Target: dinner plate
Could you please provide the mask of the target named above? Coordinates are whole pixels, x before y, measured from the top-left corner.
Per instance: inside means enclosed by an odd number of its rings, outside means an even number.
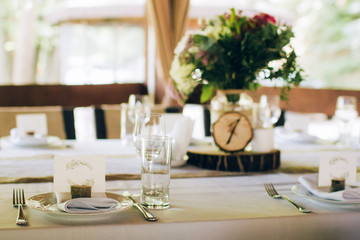
[[[301,143],[314,143],[319,140],[316,136],[313,136],[306,133],[300,132],[296,132],[290,131],[286,129],[283,127],[276,127],[275,130],[275,134],[276,138],[280,139],[280,140],[296,142]]]
[[[8,137],[4,137],[4,139],[7,143],[20,147],[43,147],[50,146],[58,144],[60,140],[58,137],[54,136],[50,136],[39,138],[34,137],[30,137],[14,138],[10,136],[6,136]]]
[[[352,207],[355,206],[359,206],[360,208],[360,201],[343,201],[335,200],[320,198],[314,195],[308,191],[305,187],[300,184],[297,184],[292,186],[292,192],[299,196],[309,199],[314,200],[323,203],[325,203],[340,206],[348,206]]]
[[[115,208],[105,212],[87,213],[70,213],[64,212],[58,209],[57,204],[57,198],[56,193],[52,192],[46,193],[36,195],[31,197],[27,199],[28,206],[34,209],[39,211],[44,212],[53,216],[62,217],[79,217],[83,218],[100,217],[105,216],[123,211],[127,210],[133,206],[133,202],[126,197],[114,193],[110,193],[106,192],[106,197],[114,199],[118,201],[118,205]]]

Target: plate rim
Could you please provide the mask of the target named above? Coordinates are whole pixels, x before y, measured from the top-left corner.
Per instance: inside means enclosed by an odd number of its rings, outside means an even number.
[[[51,195],[56,193],[54,192],[48,192],[44,193],[41,193],[33,195],[29,197],[28,197],[26,202],[28,206],[32,209],[52,215],[57,216],[65,216],[76,217],[83,216],[81,217],[88,216],[96,216],[109,215],[121,212],[130,209],[133,205],[133,201],[132,201],[128,198],[120,194],[113,193],[109,192],[104,192],[108,198],[114,199],[118,201],[119,202],[118,206],[121,206],[121,202],[115,197],[120,197],[126,199],[128,204],[124,207],[117,207],[116,209],[109,211],[105,212],[89,213],[72,213],[64,212],[60,210],[55,211],[47,209],[34,207],[30,202],[35,200],[30,199],[41,195]]]
[[[43,143],[35,143],[31,144],[27,143],[28,144],[17,143],[13,141],[12,142],[11,136],[6,136],[2,138],[8,143],[14,146],[21,147],[35,147],[50,146],[54,145],[54,142],[59,140],[61,139],[57,136],[53,136],[49,135],[43,138],[47,141]]]
[[[291,191],[298,196],[313,200],[321,202],[326,203],[344,206],[359,205],[360,205],[360,201],[343,201],[327,199],[317,197],[314,195],[309,195],[309,193],[311,194],[306,188],[299,183],[298,184],[294,184],[291,188]],[[299,187],[303,189],[302,190],[306,191],[306,194],[301,193],[298,191],[296,191]]]

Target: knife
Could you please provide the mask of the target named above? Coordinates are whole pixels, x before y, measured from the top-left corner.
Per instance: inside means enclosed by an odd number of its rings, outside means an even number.
[[[151,213],[144,207],[141,205],[134,199],[132,197],[129,193],[125,192],[124,191],[123,195],[128,198],[132,200],[134,205],[143,215],[146,220],[151,221],[153,222],[158,220],[158,217],[155,216]]]

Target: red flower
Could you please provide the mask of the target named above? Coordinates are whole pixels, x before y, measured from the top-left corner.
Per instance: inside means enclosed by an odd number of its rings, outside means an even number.
[[[260,14],[254,16],[253,18],[257,24],[262,26],[267,24],[269,23],[276,24],[276,19],[272,16],[268,14],[264,13],[260,13]]]

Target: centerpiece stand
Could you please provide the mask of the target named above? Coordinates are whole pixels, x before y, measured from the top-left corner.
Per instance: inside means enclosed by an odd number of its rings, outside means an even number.
[[[228,153],[220,150],[215,146],[208,146],[206,147],[200,147],[189,149],[187,154],[189,158],[188,163],[196,166],[202,168],[221,171],[228,171],[249,172],[268,171],[278,169],[280,165],[280,150],[273,150],[269,152],[262,153],[258,152],[244,151],[245,152]]]
[[[188,163],[203,168],[215,170],[226,171],[251,172],[275,170],[280,167],[280,151],[271,149],[262,152],[246,151],[244,150],[253,139],[253,128],[251,122],[245,114],[235,111],[230,111],[222,114],[212,126],[212,134],[215,145],[196,147],[189,149],[187,154],[189,158]]]

